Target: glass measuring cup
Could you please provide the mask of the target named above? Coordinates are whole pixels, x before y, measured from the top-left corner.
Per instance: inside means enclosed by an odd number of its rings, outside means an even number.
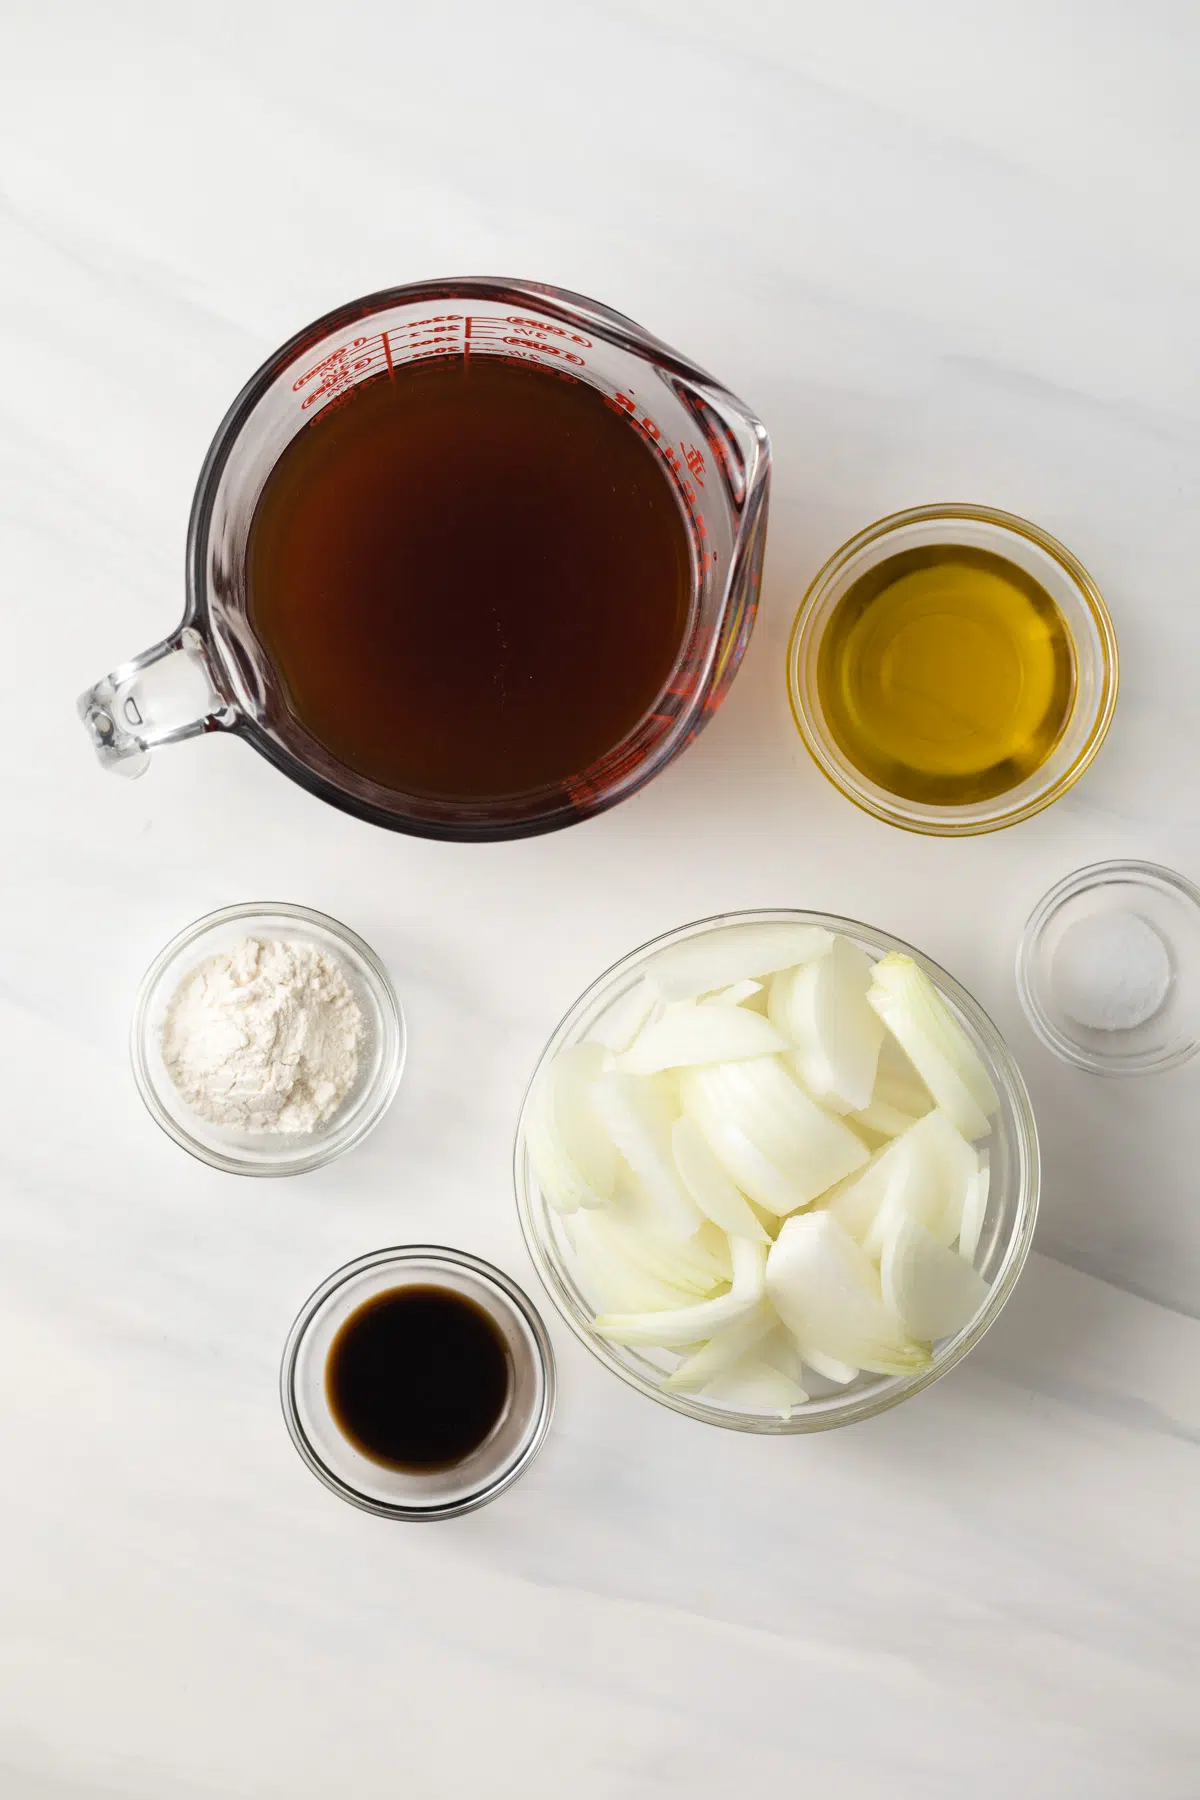
[[[600,811],[637,790],[685,747],[720,702],[740,662],[753,624],[765,537],[770,460],[767,432],[750,411],[713,378],[619,313],[567,290],[516,281],[466,277],[392,288],[341,307],[293,337],[255,373],[224,418],[201,471],[188,528],[185,619],[169,637],[105,677],[81,698],[78,709],[104,767],[139,775],[155,747],[221,729],[239,734],[292,780],[347,812],[392,829],[449,840],[502,839],[551,830]],[[563,784],[481,801],[397,792],[345,766],[302,726],[249,619],[246,551],[255,507],[273,467],[294,437],[366,381],[394,379],[408,365],[431,358],[501,356],[595,386],[655,452],[675,491],[688,530],[693,571],[689,620],[675,666],[650,712],[598,762]]]

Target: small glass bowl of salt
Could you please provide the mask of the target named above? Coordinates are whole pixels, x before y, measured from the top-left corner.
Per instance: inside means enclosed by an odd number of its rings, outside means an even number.
[[[227,1173],[255,1176],[295,1175],[323,1166],[363,1139],[388,1109],[402,1074],[406,1041],[403,1013],[387,971],[367,944],[339,921],[302,906],[285,903],[249,903],[226,908],[196,921],[168,943],[147,970],[137,997],[131,1035],[132,1066],[141,1098],[162,1130],[191,1155]]]
[[[1041,1042],[1066,1061],[1097,1074],[1142,1074],[1169,1068],[1184,1062],[1200,1048],[1200,892],[1179,874],[1147,862],[1117,860],[1088,866],[1064,878],[1043,897],[1028,920],[1017,954],[1017,986],[1024,1009]]]

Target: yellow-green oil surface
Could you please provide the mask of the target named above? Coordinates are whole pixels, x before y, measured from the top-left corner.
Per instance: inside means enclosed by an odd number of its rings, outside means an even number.
[[[817,686],[828,727],[849,762],[878,786],[904,799],[927,804],[958,805],[990,800],[1020,784],[1046,760],[1063,732],[1075,693],[1075,663],[1070,633],[1054,600],[1027,572],[992,552],[963,546],[925,546],[886,559],[859,578],[839,601],[824,632],[818,655]]]

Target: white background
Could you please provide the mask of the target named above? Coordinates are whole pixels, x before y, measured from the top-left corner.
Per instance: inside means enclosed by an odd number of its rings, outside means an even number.
[[[1200,1223],[1196,1070],[1109,1084],[1054,1064],[1019,1018],[1011,967],[1021,922],[1047,885],[1081,862],[1136,853],[1200,876],[1196,689],[1200,666],[1200,386],[1197,375],[1200,22],[1187,0],[976,0],[414,4],[8,0],[0,29],[0,561],[7,667],[0,1008],[0,1794],[11,1800],[316,1800],[316,1796],[610,1800],[767,1795],[1188,1800],[1195,1795]],[[493,1509],[439,1529],[392,1526],[341,1506],[301,1466],[278,1417],[276,1359],[297,1304],[342,1259],[387,1242],[441,1238],[491,1257],[532,1286],[509,1188],[510,1131],[527,1071],[559,1013],[603,966],[660,929],[723,908],[796,904],[857,914],[916,942],[962,977],[1004,1028],[1026,1071],[1044,1135],[1046,1183],[1037,1254],[987,1343],[938,1388],[872,1424],[806,1441],[753,1441],[691,1425],[625,1390],[550,1320],[562,1362],[557,1426],[530,1475]],[[766,418],[777,455],[763,610],[742,674],[706,736],[633,802],[554,838],[489,848],[431,845],[375,831],[311,800],[235,740],[209,739],[160,754],[140,784],[102,776],[72,712],[77,692],[177,622],[190,493],[225,404],[273,346],[329,306],[386,284],[452,273],[520,274],[595,293],[708,365]],[[1077,791],[1029,825],[961,844],[907,838],[853,811],[806,761],[785,706],[782,654],[790,618],[815,567],[853,530],[891,509],[938,499],[980,500],[1031,516],[1077,551],[1110,601],[1123,651],[1123,691],[1110,741]],[[409,1014],[411,1060],[397,1104],[370,1142],[330,1170],[291,1182],[243,1184],[193,1164],[154,1129],[132,1088],[124,1041],[138,975],[165,938],[208,908],[256,897],[307,902],[348,921],[384,956]]]

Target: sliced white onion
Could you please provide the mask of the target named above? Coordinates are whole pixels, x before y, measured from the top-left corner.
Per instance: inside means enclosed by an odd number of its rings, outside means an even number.
[[[738,1321],[717,1332],[697,1350],[683,1360],[662,1384],[666,1391],[698,1391],[716,1376],[736,1363],[778,1327],[777,1314],[764,1297]]]
[[[722,1281],[731,1281],[733,1275],[731,1237],[707,1217],[702,1223],[694,1238],[688,1241],[687,1249],[703,1252],[713,1267],[719,1269]]]
[[[706,1392],[711,1398],[758,1413],[788,1418],[793,1408],[807,1401],[808,1395],[795,1379],[781,1372],[769,1363],[750,1355],[708,1383]]]
[[[690,1005],[647,1024],[621,1059],[620,1067],[630,1074],[651,1075],[668,1069],[735,1061],[769,1054],[787,1047],[787,1040],[762,1016],[735,1006],[708,1006]]]
[[[813,1372],[838,1385],[847,1385],[857,1377],[860,1372],[858,1368],[810,1348],[803,1359]]]
[[[656,1208],[640,1187],[620,1192],[614,1202],[600,1214],[590,1215],[600,1221],[597,1229],[607,1234],[623,1253],[652,1276],[700,1298],[709,1298],[732,1278],[729,1239],[705,1222],[697,1233],[685,1240],[663,1233]]]
[[[897,1141],[898,1153],[890,1162],[886,1189],[871,1223],[859,1241],[868,1257],[878,1265],[884,1246],[902,1218],[915,1217],[928,1228],[942,1221],[946,1212],[946,1200],[939,1172],[911,1141],[911,1133]]]
[[[589,1035],[590,1040],[617,1054],[624,1052],[648,1021],[662,1011],[663,1003],[658,991],[643,977],[628,991],[611,1004],[593,1026]]]
[[[814,1212],[787,1220],[768,1256],[767,1293],[807,1361],[812,1352],[860,1368],[887,1375],[909,1373],[928,1367],[931,1358],[925,1345],[911,1341],[883,1301],[878,1274],[863,1251],[829,1212]]]
[[[978,1166],[977,1154],[938,1109],[913,1124],[878,1153],[859,1178],[843,1185],[828,1207],[873,1260],[879,1260],[884,1242],[900,1215],[916,1216],[943,1244],[951,1244],[958,1235],[965,1198]]]
[[[747,979],[758,979],[821,954],[829,945],[831,934],[817,926],[761,922],[724,927],[672,946],[661,952],[648,969],[647,977],[661,997],[667,1000],[694,998]]]
[[[769,1308],[774,1328],[761,1341],[755,1349],[754,1356],[802,1386],[801,1363],[798,1347],[785,1326],[780,1323],[771,1303],[768,1299],[763,1304]]]
[[[768,1018],[795,1047],[793,1064],[809,1094],[842,1113],[867,1107],[872,1097],[884,1028],[867,1001],[873,966],[863,951],[844,936],[836,936],[826,953],[805,965],[779,973],[771,981]]]
[[[893,1037],[888,1035],[884,1038],[872,1101],[889,1106],[915,1119],[923,1116],[932,1109],[934,1102],[929,1090]]]
[[[678,1348],[698,1344],[745,1317],[763,1297],[767,1247],[744,1238],[732,1240],[733,1282],[728,1294],[674,1311],[626,1314],[602,1314],[595,1320],[595,1330],[611,1341],[632,1346]]]
[[[969,1142],[985,1136],[990,1129],[989,1116],[998,1109],[999,1099],[975,1047],[930,980],[911,958],[892,952],[875,965],[869,1001],[908,1056],[936,1102]]]
[[[744,1194],[771,1212],[783,1214],[804,1206],[870,1158],[865,1145],[849,1127],[816,1104],[789,1075],[778,1058],[769,1056],[685,1071],[680,1085],[685,1110],[696,1122],[719,1161]]]
[[[672,1132],[672,1142],[677,1170],[683,1185],[706,1218],[732,1236],[744,1236],[763,1242],[770,1242],[768,1233],[728,1175],[691,1116],[683,1115],[675,1121]]]
[[[763,991],[761,982],[747,979],[735,983],[714,993],[707,995],[701,1003],[705,1005],[740,1005]]]
[[[848,1114],[848,1122],[855,1127],[885,1138],[894,1138],[907,1131],[920,1115],[908,1113],[881,1099],[873,1099],[866,1107]]]
[[[619,1071],[601,1075],[587,1090],[595,1110],[619,1153],[629,1166],[655,1210],[658,1225],[664,1235],[681,1240],[695,1235],[703,1217],[683,1188],[676,1173],[671,1142],[671,1129],[675,1112],[670,1088],[655,1080],[645,1080]]]
[[[988,1156],[984,1152],[980,1157],[978,1170],[968,1186],[962,1212],[958,1241],[958,1253],[970,1264],[974,1264],[985,1218],[990,1185],[990,1166]]]
[[[590,1099],[590,1085],[601,1073],[606,1053],[600,1045],[583,1043],[563,1051],[544,1071],[532,1100],[526,1128],[526,1145],[542,1195],[560,1212],[571,1213],[581,1207],[603,1207],[613,1194],[616,1166],[616,1151]]]
[[[893,1147],[899,1139],[888,1143],[859,1171],[844,1179],[820,1198],[818,1206],[833,1213],[845,1230],[860,1243],[868,1230],[887,1192],[894,1162]]]
[[[972,1320],[988,1296],[989,1286],[965,1259],[939,1242],[912,1217],[902,1218],[884,1249],[881,1270],[882,1292],[888,1307],[911,1335],[931,1342],[958,1332]]]
[[[901,1214],[916,1218],[942,1245],[952,1244],[959,1234],[965,1198],[978,1173],[978,1155],[940,1110],[934,1110],[894,1142],[898,1169],[893,1173],[877,1214],[861,1241],[868,1255],[878,1262],[885,1242]]]
[[[661,1279],[648,1270],[637,1251],[612,1232],[609,1212],[590,1211],[573,1214],[569,1223],[577,1278],[595,1310],[628,1312],[659,1311],[693,1305],[698,1293]]]

